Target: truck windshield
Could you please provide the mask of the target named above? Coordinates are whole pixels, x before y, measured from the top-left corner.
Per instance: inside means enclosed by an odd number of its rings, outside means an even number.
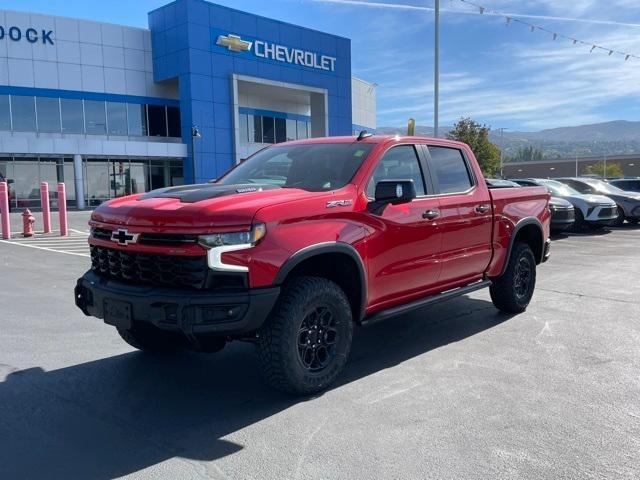
[[[325,191],[337,189],[345,186],[352,178],[370,152],[374,144],[352,143],[330,143],[275,146],[262,150],[237,166],[215,183],[227,185],[252,183],[276,185],[285,188],[297,188],[309,191]]]

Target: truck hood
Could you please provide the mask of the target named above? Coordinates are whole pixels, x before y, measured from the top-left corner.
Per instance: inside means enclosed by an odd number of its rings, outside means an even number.
[[[114,199],[100,205],[92,214],[92,220],[109,224],[157,228],[161,229],[166,227],[182,229],[201,228],[210,229],[220,227],[245,226],[250,225],[256,212],[263,207],[297,200],[319,194],[298,189],[282,188],[272,185],[247,184],[237,185],[198,184],[160,189],[143,194]]]

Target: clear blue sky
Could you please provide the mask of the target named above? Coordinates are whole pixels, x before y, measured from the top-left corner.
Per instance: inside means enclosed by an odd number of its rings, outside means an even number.
[[[495,128],[504,127],[515,130],[529,130],[614,120],[640,120],[640,59],[625,62],[623,57],[596,51],[590,55],[588,46],[577,47],[542,32],[531,33],[527,27],[513,22],[507,27],[503,18],[486,14],[479,16],[477,10],[456,0],[442,0],[441,125],[450,124],[462,116],[470,116]],[[378,126],[404,126],[408,117],[414,117],[420,125],[432,125],[433,27],[432,0],[368,0],[360,5],[353,5],[357,0],[219,0],[215,3],[352,38],[353,75],[378,84]],[[547,18],[517,17],[560,33],[640,56],[640,0],[473,0],[491,9],[505,13],[551,17]],[[74,0],[0,0],[0,8],[37,12],[147,27],[147,12],[168,2],[164,0],[120,0],[98,1]],[[416,9],[398,8],[389,4],[420,7]]]

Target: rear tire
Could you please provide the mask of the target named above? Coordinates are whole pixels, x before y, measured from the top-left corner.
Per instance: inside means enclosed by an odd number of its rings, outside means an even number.
[[[116,328],[122,339],[131,346],[141,351],[157,353],[172,353],[181,349],[182,345],[179,338],[172,334],[161,331],[153,327],[146,327],[136,326],[130,329],[124,329]]]
[[[514,245],[505,271],[503,275],[493,280],[490,290],[490,296],[495,307],[506,313],[520,313],[525,311],[534,293],[536,277],[536,261],[533,253],[528,244],[518,242]]]
[[[259,366],[265,379],[273,388],[296,395],[306,395],[320,392],[333,383],[342,371],[346,363],[350,352],[353,330],[353,323],[350,304],[345,294],[339,286],[327,279],[315,277],[296,277],[285,284],[281,296],[266,322],[259,332],[257,347]]]

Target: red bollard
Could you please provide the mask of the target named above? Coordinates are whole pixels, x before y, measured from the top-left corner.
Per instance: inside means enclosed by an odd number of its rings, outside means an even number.
[[[2,239],[10,239],[11,235],[10,221],[9,214],[9,190],[7,182],[0,182],[0,213]]]
[[[22,215],[23,219],[23,234],[22,232],[23,237],[30,237],[34,235],[33,225],[35,224],[35,218],[32,214],[28,208],[23,211]]]
[[[57,184],[59,217],[60,225],[60,236],[67,236],[68,232],[67,215],[66,195],[65,184],[61,182]]]
[[[43,219],[44,233],[51,233],[51,219],[50,210],[49,191],[49,187],[47,182],[41,182],[40,187],[41,202]]]

